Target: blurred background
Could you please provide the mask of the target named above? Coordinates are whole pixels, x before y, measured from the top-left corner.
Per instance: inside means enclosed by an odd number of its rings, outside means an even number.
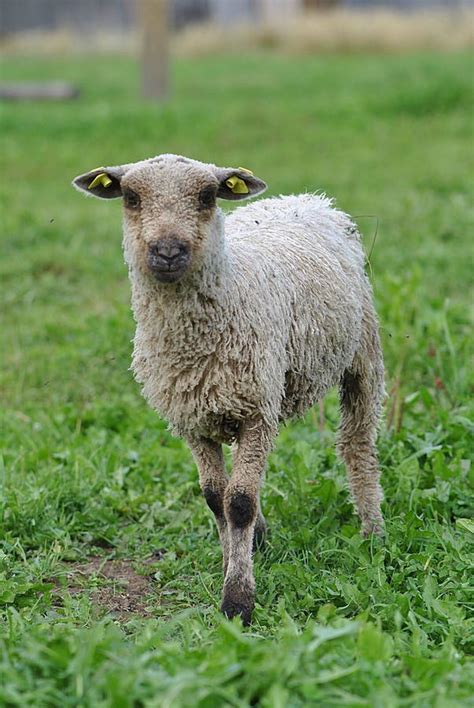
[[[252,44],[285,46],[300,51],[352,48],[372,50],[382,48],[462,47],[469,43],[468,37],[472,34],[472,0],[100,0],[0,0],[0,38],[4,46],[28,46],[32,50],[48,40],[50,52],[61,47],[65,50],[91,46],[103,49],[118,48],[129,51],[137,47],[141,6],[150,5],[165,12],[167,25],[180,51],[213,51],[239,29],[238,40],[245,46]]]

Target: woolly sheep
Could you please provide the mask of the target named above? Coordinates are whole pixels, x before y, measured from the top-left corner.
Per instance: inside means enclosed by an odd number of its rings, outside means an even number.
[[[132,368],[149,404],[168,420],[173,431],[187,441],[197,464],[202,491],[216,521],[223,550],[224,583],[222,610],[229,618],[239,614],[248,625],[254,605],[253,544],[263,540],[267,526],[260,510],[259,491],[268,455],[280,423],[302,414],[336,384],[340,389],[341,413],[338,450],[347,466],[350,488],[365,534],[382,532],[381,492],[375,439],[384,389],[383,362],[371,288],[364,270],[364,257],[357,229],[347,215],[335,209],[328,197],[309,194],[266,199],[236,210],[225,217],[216,204],[216,198],[239,200],[262,193],[267,185],[244,168],[223,168],[175,155],[167,154],[132,164],[96,169],[74,179],[74,187],[99,198],[124,198],[124,250],[132,287],[132,308],[137,323]],[[221,444],[232,444],[233,470],[230,479],[226,474]]]

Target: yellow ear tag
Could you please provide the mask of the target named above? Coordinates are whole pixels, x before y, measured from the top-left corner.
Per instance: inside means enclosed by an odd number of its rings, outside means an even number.
[[[226,180],[225,184],[230,188],[233,193],[238,194],[246,194],[250,192],[246,184],[243,180],[236,176],[233,176]]]
[[[250,170],[246,168],[242,167],[237,168],[242,172],[252,175],[255,174]]]
[[[105,173],[99,173],[93,180],[88,187],[89,191],[90,190],[99,185],[101,185],[106,188],[112,184],[112,181],[109,176]]]

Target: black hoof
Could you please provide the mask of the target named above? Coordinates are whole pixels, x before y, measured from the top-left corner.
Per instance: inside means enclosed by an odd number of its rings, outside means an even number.
[[[244,626],[249,626],[251,622],[251,618],[254,605],[254,602],[242,602],[241,600],[237,600],[230,597],[225,597],[222,603],[221,608],[222,613],[229,619],[240,616]]]
[[[254,607],[254,590],[250,584],[236,577],[226,580],[224,587],[221,609],[224,615],[230,619],[237,616],[241,617],[244,625],[248,626],[251,621],[252,612]]]

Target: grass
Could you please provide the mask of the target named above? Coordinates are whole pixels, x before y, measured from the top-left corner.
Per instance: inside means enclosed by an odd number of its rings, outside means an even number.
[[[83,92],[79,102],[1,106],[2,163],[2,281],[0,519],[0,706],[263,706],[469,706],[474,695],[472,581],[474,531],[471,462],[469,304],[472,208],[471,60],[466,54],[294,58],[252,54],[240,57],[176,62],[173,97],[164,108],[136,100],[137,68],[128,58],[4,59],[3,74],[11,80],[63,78],[79,82]],[[362,540],[346,490],[344,469],[333,453],[338,400],[328,396],[322,431],[317,410],[282,431],[269,465],[262,504],[271,528],[269,547],[256,558],[258,603],[251,629],[223,620],[218,612],[221,557],[213,521],[200,495],[195,468],[187,450],[145,404],[128,370],[133,332],[127,277],[120,252],[120,206],[83,199],[68,186],[71,177],[96,165],[130,161],[164,151],[173,151],[224,164],[246,165],[269,182],[272,193],[321,189],[337,197],[339,206],[357,216],[366,244],[381,322],[390,396],[380,444],[388,535],[384,542]],[[141,587],[137,612],[118,611],[131,588]],[[98,557],[129,567],[129,576],[101,572]],[[140,575],[147,583],[126,584]]]

